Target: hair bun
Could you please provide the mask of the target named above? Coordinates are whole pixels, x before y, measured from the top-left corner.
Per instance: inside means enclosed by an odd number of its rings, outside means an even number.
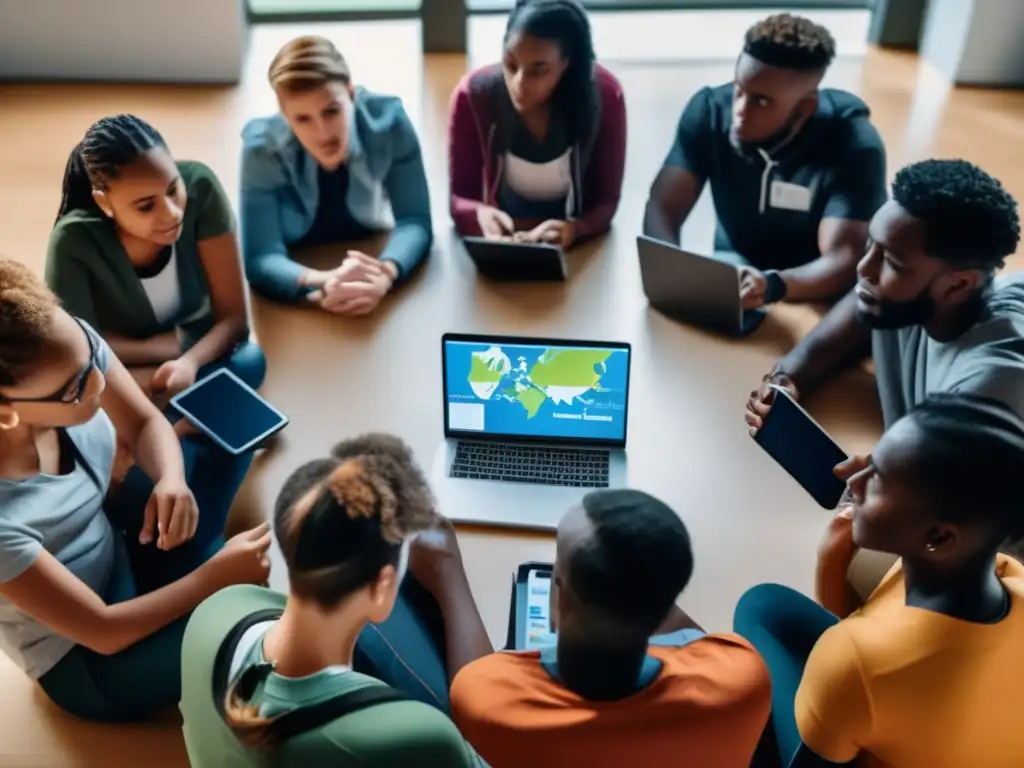
[[[371,480],[364,461],[360,458],[345,460],[328,476],[325,485],[334,498],[337,504],[345,509],[350,518],[362,517],[371,518],[377,515],[378,495]]]

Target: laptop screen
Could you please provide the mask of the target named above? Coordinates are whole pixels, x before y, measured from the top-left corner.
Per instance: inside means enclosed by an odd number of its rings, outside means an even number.
[[[630,353],[629,344],[566,342],[547,343],[503,338],[463,337],[445,337],[443,342],[446,435],[480,436],[624,444],[626,435]]]

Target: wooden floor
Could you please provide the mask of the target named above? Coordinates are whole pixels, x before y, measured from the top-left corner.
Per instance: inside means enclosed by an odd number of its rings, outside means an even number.
[[[684,399],[653,410],[640,404],[630,428],[631,464],[645,465],[644,487],[669,499],[691,527],[697,547],[697,574],[682,603],[711,630],[727,629],[735,600],[747,585],[769,579],[808,589],[814,550],[823,518],[761,462],[739,435],[744,394],[758,377],[815,319],[804,311],[780,310],[778,327],[752,344],[724,344],[646,313],[631,246],[650,182],[664,156],[683,104],[699,87],[731,78],[730,57],[673,64],[609,60],[627,93],[630,134],[623,201],[609,242],[574,262],[573,282],[563,291],[515,292],[478,287],[456,250],[447,216],[446,123],[449,94],[468,66],[484,62],[456,56],[421,57],[416,23],[324,25],[348,57],[359,83],[401,96],[420,132],[430,180],[438,247],[427,269],[374,320],[346,326],[318,316],[255,302],[256,329],[271,359],[266,394],[293,417],[282,450],[260,462],[240,498],[240,516],[253,520],[266,514],[283,479],[299,462],[324,452],[334,440],[371,427],[395,431],[407,438],[422,461],[427,464],[441,431],[436,345],[441,330],[621,333],[635,340],[646,362],[638,371],[634,399],[659,387]],[[93,119],[128,110],[149,119],[162,131],[176,155],[211,164],[235,198],[240,130],[245,120],[275,107],[263,73],[277,47],[308,26],[254,29],[247,80],[236,89],[129,86],[20,85],[0,88],[0,251],[41,269],[68,152]],[[967,158],[997,175],[1018,199],[1024,198],[1024,95],[1018,92],[949,91],[910,55],[872,51],[865,57],[838,59],[827,83],[857,92],[868,102],[889,150],[890,175],[903,164],[931,156]],[[86,726],[59,715],[4,659],[0,661],[5,696],[0,708],[0,766],[184,765],[183,751],[174,724],[127,729]],[[520,561],[553,557],[551,537],[460,530],[467,568],[492,638],[504,636],[510,573]],[[877,435],[880,423],[870,377],[853,373],[815,402],[814,412],[848,450],[868,449]],[[705,196],[684,233],[688,246],[710,246],[714,215]],[[737,460],[713,475],[702,454],[708,446],[737,452]],[[688,449],[679,448],[680,438],[705,435]],[[695,392],[689,404],[675,382],[683,382]],[[446,328],[433,325],[435,314],[442,313]],[[427,402],[409,403],[424,390]],[[1024,266],[1019,254],[1010,266]]]

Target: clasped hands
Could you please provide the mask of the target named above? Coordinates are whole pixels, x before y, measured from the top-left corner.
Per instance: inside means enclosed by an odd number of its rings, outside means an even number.
[[[480,206],[477,210],[477,219],[483,236],[488,239],[525,243],[547,243],[557,245],[564,249],[570,246],[574,240],[575,230],[572,222],[552,219],[544,221],[531,229],[516,231],[514,220],[505,212],[489,206]]]
[[[319,291],[318,301],[321,308],[331,313],[353,316],[367,315],[376,308],[383,297],[389,292],[398,276],[397,269],[392,262],[384,262],[358,251],[349,251],[340,266],[333,270]]]

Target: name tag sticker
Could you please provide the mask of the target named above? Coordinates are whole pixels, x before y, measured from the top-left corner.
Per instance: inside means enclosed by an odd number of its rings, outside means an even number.
[[[806,212],[810,210],[812,197],[810,188],[782,181],[772,181],[770,188],[769,202],[771,207],[781,209]]]

